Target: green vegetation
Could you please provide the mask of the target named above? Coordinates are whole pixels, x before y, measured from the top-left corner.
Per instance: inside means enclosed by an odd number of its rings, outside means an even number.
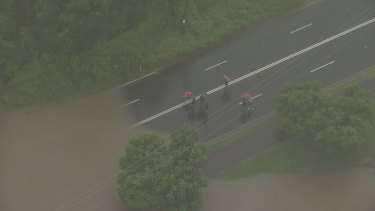
[[[240,131],[233,134],[221,140],[219,140],[208,146],[208,152],[211,152],[224,148],[229,145],[251,134],[256,131],[261,129],[276,121],[279,118],[275,115],[272,116],[256,124],[248,126]]]
[[[131,80],[166,65],[172,60],[185,57],[199,49],[203,49],[245,27],[271,17],[293,7],[300,5],[304,0],[218,0],[214,2],[207,0],[57,0],[1,0],[0,8],[0,104],[9,105],[20,105],[45,102],[52,100],[64,99],[94,92]],[[182,23],[182,19],[186,19],[185,27]]]
[[[264,174],[291,173],[304,174],[311,174],[326,173],[344,170],[354,166],[360,160],[361,156],[357,154],[356,155],[340,156],[330,154],[325,152],[321,147],[317,146],[312,143],[301,140],[291,140],[280,144],[276,145],[254,156],[242,161],[234,166],[225,170],[217,175],[216,177],[220,179],[235,179],[242,178]],[[375,147],[373,147],[373,153],[375,159]]]
[[[201,204],[201,196],[199,192],[200,188],[206,185],[206,181],[202,177],[201,169],[206,160],[206,148],[198,144],[200,138],[198,131],[187,126],[183,126],[172,134],[171,138],[171,142],[167,145],[164,140],[155,135],[143,135],[130,141],[126,149],[126,155],[120,159],[120,166],[122,170],[118,178],[119,190],[119,197],[131,208],[142,210],[158,210],[175,211],[198,210]]]
[[[375,68],[373,67],[371,67],[371,68],[364,72],[359,75],[356,75],[353,77],[343,81],[338,84],[334,84],[331,86],[327,87],[327,91],[331,93],[338,93],[344,91],[347,87],[360,84],[362,82],[375,78]]]
[[[335,95],[322,92],[317,83],[308,83],[297,85],[288,85],[282,88],[275,98],[276,105],[276,109],[283,121],[283,130],[291,137],[302,137],[303,140],[316,142],[322,145],[327,151],[343,153],[354,152],[362,145],[374,138],[375,124],[375,103],[371,92],[362,90],[357,86],[348,86],[341,95]]]

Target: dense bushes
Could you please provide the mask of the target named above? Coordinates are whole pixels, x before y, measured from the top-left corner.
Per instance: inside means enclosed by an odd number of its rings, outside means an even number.
[[[1,0],[0,7],[0,103],[10,105],[41,102],[79,95],[110,87],[122,82],[133,79],[164,64],[175,57],[210,44],[238,29],[254,22],[274,15],[305,0],[260,0],[217,0],[214,4],[208,0],[29,0]],[[184,17],[187,21],[185,32],[181,21]],[[142,65],[142,72],[139,71],[139,65]]]
[[[275,98],[277,110],[283,121],[283,128],[288,135],[292,137],[302,137],[302,140],[311,141],[317,143],[325,149],[332,152],[348,153],[349,152],[357,152],[360,147],[374,139],[375,123],[375,103],[371,92],[362,90],[357,86],[352,86],[345,89],[343,95],[335,95],[324,93],[319,89],[319,84],[313,83],[308,84],[288,85],[282,88]]]

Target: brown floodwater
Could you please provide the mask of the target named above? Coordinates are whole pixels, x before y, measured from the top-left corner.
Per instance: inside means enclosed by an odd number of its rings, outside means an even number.
[[[375,211],[375,176],[362,173],[353,170],[349,172],[314,176],[290,175],[274,175],[262,176],[230,182],[212,181],[208,187],[203,190],[204,196],[203,211],[270,211],[274,210],[281,211],[361,211]]]
[[[112,200],[111,205],[117,207],[119,211],[125,209],[116,196],[116,176],[118,172],[118,158],[123,154],[123,150],[128,140],[129,136],[133,136],[138,131],[125,131],[118,133],[129,123],[125,120],[130,116],[118,107],[122,103],[116,94],[107,92],[68,103],[35,107],[9,113],[0,117],[0,210],[9,211],[15,211],[26,210],[30,211],[59,210],[93,210],[94,205],[101,206],[100,201]],[[110,198],[110,192],[114,197]]]
[[[130,125],[131,115],[125,110],[119,110],[118,106],[123,104],[116,94],[107,92],[68,103],[36,107],[18,111],[14,111],[0,117],[0,211],[49,211],[53,210],[66,211],[129,211],[118,199],[116,189],[116,177],[118,173],[118,158],[124,154],[123,150],[130,138],[146,130],[122,130]],[[302,210],[307,211],[336,211],[375,211],[375,182],[374,177],[353,171],[348,173],[314,176],[279,175],[269,176],[261,176],[233,182],[211,181],[208,187],[203,189],[204,204],[201,210],[206,211],[241,211],[245,210],[264,211],[277,210],[298,211]]]

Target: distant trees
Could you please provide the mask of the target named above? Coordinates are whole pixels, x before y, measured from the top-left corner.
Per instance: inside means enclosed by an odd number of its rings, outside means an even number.
[[[172,134],[170,143],[166,144],[164,140],[155,135],[147,134],[141,136],[130,141],[126,149],[126,155],[120,159],[120,166],[122,171],[118,179],[119,189],[119,196],[129,207],[141,210],[157,210],[184,211],[197,210],[201,203],[201,198],[199,189],[207,183],[202,177],[201,169],[206,159],[206,149],[202,146],[198,145],[199,135],[197,131],[187,126],[183,126],[177,130]]]
[[[137,42],[137,36],[130,33],[128,38],[120,39],[115,39],[118,35],[123,35],[142,24],[151,37],[151,32],[164,29],[173,30],[181,30],[175,26],[180,24],[184,8],[184,0],[0,0],[0,103],[22,104],[34,100],[38,101],[45,98],[55,97],[67,92],[72,94],[87,89],[94,89],[99,85],[103,86],[109,80],[116,80],[120,75],[123,79],[132,74],[130,72],[138,69],[142,55],[137,51],[143,46],[129,47],[129,42]],[[108,42],[114,40],[113,44]]]
[[[93,46],[96,42],[111,38],[123,31],[133,28],[143,20],[151,18],[151,20],[159,21],[158,24],[163,24],[170,21],[174,22],[178,16],[182,17],[182,11],[184,8],[184,0],[88,0],[2,0],[0,4],[0,22],[2,27],[0,32],[1,38],[10,41],[16,41],[20,44],[26,44],[35,51],[39,51],[55,53],[79,53]]]
[[[375,127],[375,104],[371,92],[362,90],[357,86],[352,86],[344,90],[342,94],[338,95],[334,95],[322,92],[319,88],[319,84],[315,83],[308,83],[299,85],[288,85],[282,88],[275,98],[278,113],[282,116],[283,124],[283,128],[288,135],[293,136],[299,136],[319,143],[333,150],[341,152],[346,152],[355,150],[361,145],[367,142],[374,137]]]

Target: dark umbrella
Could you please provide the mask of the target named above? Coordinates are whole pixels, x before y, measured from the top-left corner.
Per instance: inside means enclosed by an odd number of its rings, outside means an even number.
[[[199,95],[200,99],[199,97],[200,100],[201,105],[204,101],[205,99],[205,97],[209,94],[207,92],[204,92]]]
[[[205,97],[209,94],[206,92],[204,92],[200,94],[201,97]]]

